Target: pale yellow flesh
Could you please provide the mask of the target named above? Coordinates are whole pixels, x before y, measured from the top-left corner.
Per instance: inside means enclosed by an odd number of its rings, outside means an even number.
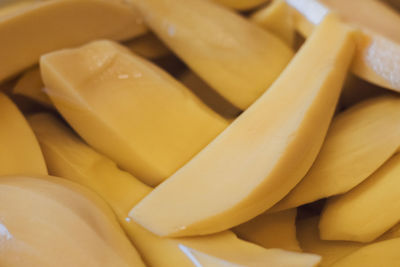
[[[297,212],[296,208],[271,214],[265,213],[258,216],[250,221],[236,227],[233,230],[240,238],[259,245],[266,248],[278,248],[293,251],[301,251],[296,236],[296,228],[295,223]]]
[[[295,33],[295,27],[292,9],[288,6],[284,0],[274,0],[271,4],[255,12],[251,15],[250,20],[256,23],[267,30],[268,30],[280,38],[288,44],[288,46],[293,47],[294,43]]]
[[[116,40],[125,40],[141,34],[147,31],[137,12],[130,6],[118,1],[92,0],[60,0],[56,1],[32,1],[32,3],[22,5],[19,10],[13,9],[10,15],[0,17],[0,36],[7,36],[0,43],[0,57],[1,61],[0,72],[0,81],[12,76],[38,62],[41,55],[55,50],[78,45],[99,38],[108,38]]]
[[[124,47],[109,41],[95,41],[80,48],[59,51],[43,56],[41,62],[42,77],[50,97],[57,109],[76,131],[91,145],[115,161],[119,166],[133,174],[149,185],[156,185],[171,175],[189,160],[228,126],[229,122],[200,101],[193,93],[157,66],[131,53]]]
[[[334,12],[340,15],[346,22],[362,29],[363,33],[357,43],[357,49],[353,63],[352,68],[353,73],[366,80],[391,90],[400,91],[400,58],[400,32],[397,27],[400,23],[400,15],[394,10],[377,0],[286,0],[287,3],[293,7],[296,12],[295,17],[296,28],[304,35],[309,35],[315,25],[319,24],[327,13]]]
[[[62,267],[75,266],[118,266],[122,267],[135,266],[145,266],[139,255],[124,234],[109,207],[97,196],[91,191],[72,183],[59,178],[51,177],[34,178],[25,176],[2,176],[0,180],[0,209],[1,217],[0,226],[1,230],[0,241],[0,261],[3,266],[58,266]]]
[[[173,4],[168,0],[130,0],[141,12],[146,23],[169,48],[179,57],[198,75],[227,100],[240,109],[245,109],[255,101],[273,82],[279,75],[294,54],[289,47],[277,37],[248,21],[232,11],[210,1],[198,0],[175,0]]]
[[[47,174],[46,165],[39,145],[33,132],[29,126],[23,115],[9,98],[2,93],[0,93],[0,172],[0,176],[4,175],[23,174],[43,175]]]
[[[346,73],[354,51],[353,31],[331,15],[309,39],[274,85],[220,135],[188,163],[158,187],[131,210],[130,216],[140,224],[160,236],[187,236],[211,233],[227,229],[247,221],[264,212],[285,196],[304,176],[314,160],[321,146],[334,111]]]
[[[140,56],[150,59],[155,59],[160,58],[166,56],[170,54],[170,50],[153,34],[152,33],[148,33],[148,34],[141,36],[138,37],[124,44],[132,51],[132,52]]]
[[[358,266],[367,267],[388,266],[395,267],[400,266],[400,256],[399,252],[400,242],[400,238],[393,239],[375,243],[364,247],[360,249],[332,265],[332,267],[353,267]]]
[[[54,107],[50,99],[45,92],[44,84],[41,78],[40,69],[37,67],[35,67],[25,72],[17,82],[13,90],[13,94],[21,95],[26,97],[47,107]]]
[[[287,262],[297,262],[303,266],[314,266],[319,260],[319,256],[308,254],[292,253],[279,250],[266,250],[253,244],[240,240],[231,232],[227,231],[216,235],[192,238],[178,239],[166,239],[158,237],[141,227],[127,216],[131,205],[135,204],[148,193],[151,189],[137,180],[129,174],[118,169],[114,163],[98,153],[84,143],[69,129],[53,116],[49,114],[38,114],[29,117],[29,121],[38,137],[51,173],[56,174],[84,185],[98,193],[112,207],[124,229],[144,258],[147,264],[154,267],[160,267],[193,266],[193,259],[186,254],[184,247],[189,247],[209,256],[235,264],[242,264],[246,266],[261,266],[267,263],[273,262],[280,266],[287,266]]]
[[[400,143],[400,97],[388,96],[368,100],[357,105],[340,114],[334,119],[317,159],[307,174],[297,186],[281,201],[271,210],[276,211],[299,206],[320,199],[349,191],[364,180],[375,171],[396,152]]]
[[[372,241],[400,222],[400,202],[398,198],[400,194],[400,153],[393,157],[366,180],[361,184],[345,194],[329,199],[321,215],[320,228],[322,238],[330,240],[344,240],[364,242],[368,242]]]
[[[270,0],[213,0],[213,1],[221,4],[227,7],[236,9],[241,10],[246,10],[250,9],[255,8],[263,4],[268,2]],[[202,1],[206,1],[208,0],[204,0]]]
[[[319,231],[318,227],[319,217],[316,216],[305,219],[299,220],[297,223],[297,237],[299,241],[301,247],[303,251],[308,253],[312,253],[322,256],[319,267],[326,267],[330,266],[334,263],[352,253],[363,246],[363,244],[354,242],[338,241],[329,241],[321,240],[319,236]]]

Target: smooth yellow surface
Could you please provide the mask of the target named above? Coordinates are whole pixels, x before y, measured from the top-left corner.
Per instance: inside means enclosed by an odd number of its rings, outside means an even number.
[[[372,241],[400,222],[400,201],[398,200],[400,193],[400,153],[393,157],[365,181],[354,189],[345,194],[329,199],[323,210],[320,223],[321,238],[331,240],[346,240],[364,242],[368,242]]]
[[[132,51],[132,52],[140,56],[150,59],[155,59],[160,58],[169,54],[170,54],[170,50],[153,34],[152,33],[148,33],[148,34],[141,36],[138,37],[124,44]]]
[[[364,79],[383,87],[397,91],[400,91],[400,32],[397,27],[400,23],[400,14],[380,1],[375,0],[287,0],[285,1],[296,10],[295,19],[295,23],[298,30],[304,35],[309,35],[312,30],[313,26],[319,24],[327,13],[334,12],[338,14],[347,22],[362,29],[363,33],[358,40],[357,45],[357,49],[353,63],[352,70],[355,74]]]
[[[232,8],[240,10],[246,10],[250,9],[255,8],[269,1],[270,0],[212,0],[226,6]]]
[[[234,228],[233,230],[240,238],[259,245],[266,248],[277,248],[295,251],[301,251],[296,236],[296,228],[295,223],[297,211],[296,209],[291,209],[271,214],[267,213],[262,214],[247,222]]]
[[[287,262],[298,262],[300,266],[313,266],[319,261],[319,257],[314,255],[294,253],[279,250],[266,250],[253,244],[238,239],[233,233],[228,231],[210,236],[180,239],[166,239],[158,237],[141,227],[128,217],[129,208],[136,203],[152,189],[137,180],[129,174],[120,170],[113,162],[96,152],[82,141],[69,129],[53,116],[49,114],[37,114],[28,118],[41,144],[51,173],[56,174],[84,185],[95,191],[110,204],[117,215],[121,224],[144,258],[147,264],[154,267],[192,267],[196,259],[203,256],[194,255],[195,259],[186,253],[185,248],[194,249],[210,257],[214,257],[232,264],[242,264],[246,266],[263,266],[270,263],[277,263],[273,266],[288,266]]]
[[[15,94],[24,96],[47,107],[54,107],[50,99],[45,92],[45,88],[43,82],[41,78],[40,69],[37,67],[35,67],[25,72],[17,82],[13,90],[14,95]]]
[[[139,266],[145,267],[139,255],[124,234],[109,207],[97,196],[92,192],[75,184],[56,177],[46,177],[36,178],[24,176],[2,176],[0,180],[0,261],[2,266],[39,266],[58,266],[62,267],[77,266],[93,267],[102,266]]]
[[[393,239],[372,244],[364,247],[358,250],[354,253],[350,255],[335,263],[332,267],[356,267],[354,266],[370,267],[385,266],[396,267],[400,266],[400,256],[399,252],[400,242],[400,238],[395,238],[397,239]]]
[[[352,253],[363,246],[363,244],[354,242],[338,241],[329,241],[321,240],[319,236],[319,229],[318,227],[319,217],[316,216],[305,219],[299,220],[297,223],[297,237],[299,241],[301,247],[303,251],[308,253],[312,253],[322,256],[319,267],[326,267],[330,266],[342,258],[343,258]]]
[[[41,60],[41,68],[42,76],[50,97],[58,110],[76,131],[92,146],[115,161],[119,166],[133,174],[149,185],[156,185],[171,175],[218,135],[230,123],[200,101],[193,93],[157,66],[131,53],[125,48],[111,41],[95,41],[80,48],[59,51],[43,56]]]
[[[156,33],[159,38],[199,76],[230,102],[241,109],[245,109],[255,101],[273,82],[283,70],[293,55],[291,49],[277,37],[254,24],[228,9],[205,0],[176,0],[172,2],[168,0],[130,0],[141,12],[147,25]]]
[[[35,136],[24,117],[12,101],[2,93],[0,93],[0,176],[4,175],[23,174],[46,175],[47,171],[43,156]]]
[[[55,50],[75,46],[99,38],[108,38],[116,40],[125,40],[141,34],[147,31],[137,12],[130,6],[120,1],[94,0],[58,0],[56,1],[32,1],[28,4],[19,4],[20,8],[15,8],[5,14],[0,11],[0,36],[4,36],[0,43],[0,81],[12,76],[36,63],[41,55]]]
[[[387,96],[368,100],[357,105],[340,114],[334,119],[320,152],[312,167],[307,174],[297,186],[281,201],[274,207],[273,211],[281,210],[299,206],[316,200],[346,192],[360,183],[375,171],[396,152],[400,143],[400,98]]]
[[[264,212],[285,196],[304,176],[315,159],[328,129],[354,50],[354,32],[331,15],[309,39],[274,85],[220,135],[188,163],[158,187],[131,210],[130,216],[140,224],[160,236],[187,236],[211,233],[230,228],[249,220]]]
[[[275,0],[265,7],[255,12],[251,15],[250,20],[256,23],[267,30],[271,31],[274,34],[279,37],[284,41],[291,47],[294,45],[295,29],[293,14],[292,9],[288,6],[284,0]]]

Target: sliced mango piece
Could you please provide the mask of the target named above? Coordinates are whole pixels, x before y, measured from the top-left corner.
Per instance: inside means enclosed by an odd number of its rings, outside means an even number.
[[[39,145],[33,132],[22,114],[11,100],[1,92],[0,95],[0,172],[0,176],[18,174],[25,174],[46,175],[47,171],[44,159]]]
[[[168,47],[186,63],[194,72],[231,103],[241,109],[245,109],[251,104],[267,89],[283,70],[293,55],[291,49],[280,39],[243,18],[232,11],[209,1],[199,0],[175,0],[173,6],[169,0],[130,0],[141,12],[147,24]]]
[[[317,159],[305,177],[286,197],[270,210],[277,211],[299,206],[316,200],[346,192],[359,184],[375,171],[396,152],[400,143],[400,98],[389,96],[367,100],[341,113],[334,119]]]
[[[131,53],[125,48],[110,41],[96,41],[80,48],[64,50],[45,55],[41,60],[42,76],[50,97],[58,110],[77,132],[91,145],[114,160],[124,169],[135,175],[149,185],[156,185],[172,174],[212,140],[230,123],[200,101],[193,93],[157,66]]]
[[[152,33],[148,33],[148,34],[141,36],[138,37],[124,44],[132,51],[132,52],[143,57],[150,59],[155,59],[160,58],[169,54],[170,50],[153,34]]]
[[[354,35],[352,30],[343,24],[334,16],[330,16],[326,20],[306,43],[272,87],[238,118],[219,136],[188,163],[148,195],[131,211],[130,216],[140,224],[160,236],[187,236],[217,232],[245,222],[264,212],[285,196],[305,175],[318,153],[333,115],[343,82],[354,51]]]
[[[320,217],[316,216],[300,220],[297,223],[297,237],[299,241],[301,247],[303,251],[310,253],[314,253],[322,257],[319,267],[325,267],[332,266],[332,264],[361,248],[363,244],[354,242],[338,241],[329,241],[321,240],[319,236],[319,230],[318,226],[319,218]]]
[[[53,116],[49,114],[36,114],[29,117],[29,121],[38,137],[51,173],[56,174],[84,185],[95,191],[108,202],[115,212],[120,222],[128,235],[137,247],[148,264],[154,267],[168,267],[185,266],[192,267],[196,260],[201,261],[204,257],[215,257],[217,262],[223,260],[230,264],[238,264],[246,266],[262,266],[271,262],[277,263],[273,266],[288,266],[287,262],[298,262],[300,266],[314,266],[319,260],[319,256],[307,254],[293,253],[280,250],[266,250],[253,244],[238,239],[233,233],[228,231],[214,235],[201,237],[178,239],[169,239],[161,238],[144,229],[127,216],[130,208],[152,190],[129,174],[118,169],[115,163],[98,153],[87,145],[69,129]],[[188,247],[206,255],[200,256],[196,255],[192,257],[186,253]]]
[[[25,72],[17,82],[13,90],[13,94],[21,95],[33,100],[34,101],[39,103],[44,106],[49,108],[54,107],[50,99],[45,92],[44,84],[41,78],[40,69],[37,67],[35,67]]]
[[[0,261],[3,266],[59,266],[63,267],[74,266],[119,266],[123,267],[136,266],[145,266],[135,249],[124,234],[110,208],[94,193],[82,187],[60,178],[52,177],[45,177],[37,178],[22,176],[2,176],[0,180],[0,212],[1,216],[0,223]]]
[[[274,0],[272,3],[261,9],[255,12],[251,15],[250,20],[256,23],[262,27],[270,31],[274,34],[279,37],[284,41],[292,48],[294,44],[295,32],[295,28],[292,10],[286,3],[284,0]]]
[[[335,263],[332,267],[350,267],[359,266],[366,267],[389,266],[400,266],[400,256],[399,252],[400,242],[400,238],[398,238],[389,240],[375,243],[364,247],[358,250],[350,255]]]
[[[36,63],[41,55],[59,49],[79,45],[98,38],[108,38],[116,40],[125,40],[141,34],[147,31],[137,12],[129,5],[120,1],[92,0],[59,0],[57,1],[32,1],[2,15],[0,22],[0,36],[7,36],[0,43],[0,81],[12,76]]]
[[[247,10],[258,7],[259,6],[263,4],[268,2],[270,0],[212,0],[226,6],[232,8],[240,10]]]
[[[296,228],[295,223],[297,212],[296,208],[271,214],[265,213],[258,216],[250,221],[236,227],[233,230],[239,237],[243,239],[259,245],[266,248],[279,248],[294,251],[301,251],[296,238]]]
[[[378,85],[396,91],[400,91],[400,66],[398,63],[400,60],[400,31],[397,29],[400,24],[400,14],[380,1],[374,0],[285,0],[290,5],[297,11],[295,16],[296,26],[299,31],[306,36],[310,34],[315,25],[319,24],[323,19],[325,15],[331,12],[338,13],[347,22],[363,30],[363,35],[358,39],[356,52],[352,67],[352,71],[361,78]]]
[[[345,194],[329,199],[322,213],[320,224],[321,238],[329,240],[344,240],[364,242],[368,242],[372,241],[400,222],[400,201],[398,200],[400,193],[400,153],[393,157],[365,181],[354,189]]]

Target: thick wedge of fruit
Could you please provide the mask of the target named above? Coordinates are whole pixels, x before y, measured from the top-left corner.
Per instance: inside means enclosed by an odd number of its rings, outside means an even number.
[[[240,10],[246,10],[254,8],[263,4],[264,3],[268,2],[270,0],[212,0],[226,6],[232,8]]]
[[[52,108],[53,104],[48,96],[45,92],[44,85],[41,76],[39,67],[34,67],[23,74],[16,84],[13,90],[13,94],[21,95],[30,99],[46,107]]]
[[[364,182],[347,193],[330,199],[324,208],[321,218],[320,224],[321,238],[329,240],[346,240],[364,242],[368,242],[372,241],[400,222],[400,203],[398,200],[400,193],[400,153],[392,158],[373,174]]]
[[[210,144],[188,163],[146,197],[131,211],[130,216],[139,223],[151,231],[162,236],[187,236],[217,232],[238,225],[255,217],[271,207],[288,193],[305,175],[317,155],[324,139],[333,114],[342,85],[354,52],[354,32],[333,16],[329,16],[303,47],[272,87]]]
[[[170,50],[153,34],[149,33],[149,34],[144,35],[134,39],[124,44],[132,51],[132,52],[143,57],[150,59],[155,59],[160,58],[166,56],[170,53]]]
[[[397,239],[393,239],[375,243],[364,247],[358,250],[350,255],[335,263],[332,267],[348,267],[361,266],[366,267],[389,266],[400,266],[400,256],[399,252],[400,242],[400,238],[395,238]]]
[[[238,108],[245,109],[257,99],[272,83],[278,76],[294,54],[287,45],[277,37],[267,32],[230,10],[209,1],[199,0],[175,0],[173,5],[167,0],[130,0],[141,12],[147,24],[169,47],[174,53],[187,63],[189,67],[213,88]]]
[[[8,7],[6,11],[0,13],[0,36],[4,36],[0,42],[0,81],[12,76],[38,62],[40,56],[45,53],[59,49],[79,45],[98,38],[108,38],[116,40],[125,40],[144,33],[146,29],[136,11],[130,6],[121,1],[91,0],[59,0],[57,1],[33,1],[17,3],[15,8]]]
[[[132,173],[150,185],[156,185],[176,171],[227,127],[229,122],[200,101],[193,93],[157,66],[131,53],[125,48],[111,41],[96,41],[80,48],[59,51],[43,56],[41,60],[42,76],[49,95],[57,109],[70,124],[89,144],[114,160],[124,169]]]
[[[109,206],[91,191],[63,179],[52,177],[46,177],[36,178],[24,176],[2,176],[0,180],[0,212],[1,216],[0,223],[0,261],[2,266],[59,266],[63,267],[74,266],[118,266],[122,267],[137,266],[145,266],[135,249],[124,234]]]
[[[95,151],[78,138],[74,133],[53,116],[49,114],[37,114],[28,118],[42,146],[51,173],[56,174],[84,185],[95,191],[110,204],[128,235],[137,247],[148,264],[154,267],[168,267],[185,266],[192,267],[195,262],[202,260],[202,256],[187,254],[188,248],[195,250],[206,257],[214,257],[216,261],[222,260],[228,263],[243,266],[264,266],[270,263],[277,263],[273,266],[286,266],[291,262],[297,262],[302,266],[314,266],[319,260],[318,256],[307,254],[294,253],[278,250],[266,250],[253,244],[238,239],[233,233],[228,231],[215,235],[202,237],[179,239],[169,239],[161,238],[144,229],[128,217],[129,208],[136,203],[152,189],[137,180],[129,174],[120,170],[113,162]]]
[[[12,101],[2,93],[0,93],[0,165],[0,175],[25,174],[43,175],[47,174],[47,171],[44,159],[38,143],[35,136],[24,117]]]
[[[297,223],[297,237],[299,241],[301,247],[303,251],[310,253],[314,253],[322,257],[319,267],[326,267],[330,266],[339,260],[354,252],[363,246],[363,244],[354,242],[338,241],[329,241],[321,240],[319,236],[319,230],[318,226],[319,218],[318,216],[314,216],[306,219],[299,220]]]
[[[320,199],[334,195],[340,194],[348,191],[360,183],[375,171],[396,152],[400,143],[400,98],[388,96],[371,99],[361,103],[340,114],[334,119],[320,152],[312,167],[300,183],[281,201],[271,210],[276,211],[294,207]]]
[[[277,248],[295,251],[301,251],[296,238],[296,227],[295,223],[297,211],[296,209],[291,209],[271,214],[265,213],[258,216],[250,221],[236,227],[233,230],[239,237],[243,239],[267,248]]]
[[[324,16],[332,11],[341,15],[341,17],[349,23],[364,30],[362,36],[358,39],[357,46],[357,51],[353,63],[352,70],[355,74],[364,79],[383,87],[397,91],[400,91],[400,66],[398,63],[400,60],[400,32],[397,27],[400,23],[400,15],[380,1],[374,0],[286,0],[297,12],[295,16],[296,26],[301,33],[307,36],[312,32],[313,27],[321,22]]]
[[[271,4],[257,11],[251,15],[250,20],[256,23],[262,27],[270,31],[287,43],[292,48],[294,44],[295,32],[295,26],[293,17],[292,10],[286,3],[284,0],[274,0]]]

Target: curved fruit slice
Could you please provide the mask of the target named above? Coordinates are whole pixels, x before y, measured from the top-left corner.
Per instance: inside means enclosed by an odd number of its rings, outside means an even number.
[[[21,176],[2,176],[0,180],[0,212],[1,216],[0,227],[0,260],[3,266],[124,266],[144,266],[140,257],[123,232],[110,209],[102,200],[89,190],[67,181],[54,177],[47,177],[37,178]]]
[[[170,50],[153,34],[152,33],[148,33],[148,34],[141,36],[138,37],[124,44],[132,51],[132,52],[148,59],[155,59],[160,58],[166,56],[170,54]]]
[[[375,171],[397,151],[400,143],[400,98],[387,96],[371,99],[357,105],[340,114],[334,119],[317,159],[307,174],[297,186],[281,201],[271,211],[276,211],[299,206],[316,200],[346,192],[360,183]]]
[[[231,103],[241,109],[245,109],[265,91],[279,75],[294,54],[283,41],[231,11],[210,1],[198,0],[175,0],[173,6],[169,0],[131,0],[142,13],[147,24],[169,48],[192,68],[194,72]]]
[[[51,108],[53,105],[50,99],[45,92],[44,85],[41,76],[39,67],[34,67],[23,74],[16,84],[13,90],[13,94],[21,95],[26,97],[47,107]]]
[[[321,240],[319,236],[319,231],[318,227],[319,217],[316,216],[305,219],[297,221],[297,237],[299,241],[301,247],[305,252],[310,253],[314,253],[322,257],[319,267],[328,267],[339,260],[354,252],[364,245],[359,243],[354,242],[340,241],[329,241]]]
[[[44,159],[38,143],[34,134],[22,114],[11,100],[1,92],[0,95],[0,154],[0,176],[4,175],[21,174],[38,174],[43,175],[47,174],[47,171]]]
[[[321,215],[320,228],[321,238],[331,240],[344,240],[364,242],[368,242],[372,241],[400,222],[400,201],[398,200],[400,193],[400,153],[393,157],[364,182],[347,193],[328,200]]]
[[[291,8],[288,6],[284,0],[274,0],[271,4],[255,12],[251,15],[250,20],[256,23],[262,27],[270,31],[287,43],[291,48],[294,45],[295,29],[293,17]]]
[[[0,36],[8,36],[1,40],[0,45],[0,81],[9,77],[36,63],[42,54],[59,49],[79,45],[98,38],[108,38],[116,40],[125,40],[144,33],[146,29],[136,11],[126,4],[119,1],[93,0],[60,0],[56,1],[32,1],[1,15],[0,24]],[[25,45],[30,44],[28,49]]]
[[[271,214],[265,213],[260,215],[250,221],[236,227],[233,230],[240,238],[259,245],[266,248],[279,248],[294,251],[301,251],[296,236],[296,228],[295,223],[297,212],[296,208]]]
[[[264,3],[268,2],[268,0],[212,0],[214,1],[224,5],[228,7],[240,10],[247,10],[258,7]]]
[[[217,232],[235,226],[251,219],[267,210],[286,195],[305,175],[317,155],[322,144],[335,108],[348,67],[351,61],[355,46],[353,31],[331,15],[326,20],[306,43],[272,87],[235,121],[220,135],[188,163],[146,197],[131,211],[130,216],[140,224],[160,236],[187,236]]]
[[[400,32],[397,27],[400,23],[400,16],[398,13],[379,1],[375,0],[356,0],[352,1],[344,0],[286,0],[286,2],[296,10],[296,27],[302,34],[306,36],[310,34],[314,26],[320,23],[326,14],[332,11],[341,15],[344,20],[357,27],[363,29],[363,35],[358,39],[356,52],[352,67],[352,71],[361,78],[383,87],[397,91],[400,91],[400,66],[398,63],[400,60]]]
[[[319,257],[314,255],[271,250],[266,250],[253,244],[238,239],[233,233],[228,231],[210,236],[180,239],[171,239],[161,238],[146,230],[127,217],[130,207],[142,199],[151,189],[127,173],[117,168],[116,164],[95,151],[78,138],[74,133],[53,116],[49,114],[34,114],[29,120],[41,144],[51,173],[59,175],[82,184],[92,189],[105,199],[115,211],[120,222],[149,265],[155,267],[168,267],[185,266],[192,267],[195,260],[186,254],[185,247],[189,247],[209,256],[224,260],[234,264],[243,264],[247,266],[262,266],[272,261],[279,263],[273,266],[286,266],[287,262],[293,261],[305,264],[300,266],[313,266],[319,261]]]
[[[332,267],[348,267],[361,266],[365,267],[388,266],[400,266],[400,259],[399,252],[400,242],[400,238],[398,238],[389,240],[375,243],[364,247],[358,250],[352,254],[335,263]]]
[[[153,64],[131,53],[124,47],[109,41],[95,41],[80,48],[59,51],[43,56],[41,60],[42,77],[49,95],[57,109],[78,133],[91,145],[117,162],[121,167],[137,176],[150,185],[156,185],[176,171],[220,133],[230,123],[213,111],[202,102],[189,90],[165,72]]]

